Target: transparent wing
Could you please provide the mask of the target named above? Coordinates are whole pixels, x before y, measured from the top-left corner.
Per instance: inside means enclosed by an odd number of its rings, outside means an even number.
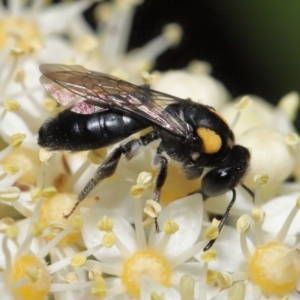
[[[174,134],[185,137],[189,134],[190,128],[182,118],[178,115],[168,113],[164,108],[173,103],[182,103],[189,100],[180,99],[167,94],[152,90],[144,86],[138,86],[106,74],[87,70],[81,66],[73,65],[74,66],[50,64],[40,65],[40,69],[43,74],[40,80],[43,85],[46,89],[60,104],[69,108],[79,113],[88,114],[104,110],[111,109],[118,110],[142,117],[169,131]]]

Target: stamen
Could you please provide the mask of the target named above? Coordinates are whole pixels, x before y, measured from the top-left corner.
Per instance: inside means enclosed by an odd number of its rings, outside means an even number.
[[[26,136],[25,134],[17,133],[18,134],[13,134],[10,139],[11,141],[11,145],[14,147],[12,148],[17,148],[21,146],[22,143]]]
[[[87,258],[81,253],[77,253],[79,254],[74,255],[72,259],[71,260],[71,266],[75,267],[76,268],[83,267],[86,262]]]
[[[217,251],[215,250],[211,250],[211,249],[207,251],[202,253],[200,257],[202,261],[206,262],[207,263],[211,262],[215,260],[216,260],[217,255]]]
[[[143,227],[143,221],[142,212],[141,201],[139,200],[135,200],[134,203],[134,221],[136,237],[138,249],[145,250],[147,247],[147,243],[145,233]]]
[[[71,272],[69,273],[68,273],[64,279],[66,283],[72,284],[73,283],[77,283],[78,281],[78,277],[76,273],[75,272]]]
[[[228,300],[245,299],[246,291],[246,286],[244,282],[245,281],[242,281],[234,283],[228,294]]]
[[[91,294],[96,297],[98,298],[102,298],[106,296],[107,292],[107,290],[105,282],[102,276],[96,276],[94,282],[94,286],[91,290]]]
[[[286,134],[286,136],[285,141],[287,145],[291,146],[295,146],[299,144],[300,140],[299,135],[293,132]]]
[[[106,148],[102,148],[95,150],[89,151],[88,156],[92,163],[98,165],[102,163],[107,156],[107,148],[105,147]]]
[[[284,111],[289,120],[292,122],[296,119],[297,113],[299,106],[300,103],[299,98],[299,94],[296,92],[291,92],[281,98],[278,104],[278,108],[279,108]]]
[[[11,175],[15,175],[18,171],[19,173],[19,167],[15,164],[3,164],[3,171],[8,174]]]
[[[153,218],[157,218],[160,213],[161,213],[162,209],[161,205],[157,202],[151,199],[146,201],[146,207],[144,208],[144,212],[148,215]]]
[[[246,235],[246,233],[250,231],[252,227],[252,220],[250,216],[248,215],[243,215],[238,219],[236,228],[240,235],[240,243],[242,251],[244,255],[247,259],[250,259],[251,255],[247,242]]]
[[[97,226],[100,231],[105,231],[107,232],[112,231],[114,224],[113,225],[113,220],[107,216],[103,216],[103,218],[98,222]]]
[[[217,277],[219,282],[222,287],[223,288],[227,288],[231,286],[232,286],[232,279],[231,275],[227,272],[223,271],[219,271],[218,273],[217,271]]]
[[[10,100],[6,100],[4,103],[4,107],[7,111],[12,112],[10,111],[15,111],[19,110],[21,106],[20,105],[18,102],[12,99]]]
[[[13,202],[18,200],[21,192],[19,188],[15,187],[8,187],[6,188],[0,188],[0,200],[6,202]]]
[[[218,276],[218,272],[211,270],[208,269],[207,271],[207,275],[206,282],[207,284],[212,285],[216,282]]]
[[[171,235],[175,233],[179,230],[179,224],[172,220],[169,220],[165,222],[164,227],[164,231],[166,235]]]
[[[104,247],[109,248],[110,248],[115,245],[116,240],[116,236],[115,233],[111,232],[104,234],[103,238],[102,239],[102,243]]]
[[[8,227],[7,228],[5,233],[8,238],[12,240],[16,240],[18,236],[19,232],[19,229],[17,225],[12,225]]]
[[[233,106],[236,108],[237,112],[235,117],[231,124],[230,128],[233,129],[236,125],[240,117],[242,111],[246,110],[247,108],[251,106],[252,102],[252,99],[248,96],[243,96],[240,101]]]
[[[163,294],[160,295],[158,294],[154,291],[152,291],[150,296],[150,300],[166,300],[166,299]]]
[[[94,280],[96,276],[102,276],[103,273],[101,267],[99,265],[94,265],[90,270],[89,269],[88,276],[90,280]]]
[[[47,149],[41,148],[39,152],[39,158],[41,162],[43,162],[48,165],[50,162],[51,157],[54,155],[54,152],[46,150]]]
[[[33,222],[31,226],[31,232],[32,236],[37,237],[41,236],[43,233],[45,229],[45,227],[43,223],[38,221],[34,222]]]
[[[300,197],[298,197],[296,202],[296,206],[291,210],[289,214],[286,218],[283,225],[282,226],[275,239],[275,241],[282,242],[284,242],[283,241],[287,235],[289,229],[300,208]]]
[[[208,227],[205,232],[204,235],[206,240],[208,240],[208,241],[216,239],[219,235],[219,230],[217,226],[211,225],[213,226]]]
[[[180,290],[181,300],[188,300],[193,299],[195,298],[194,294],[195,288],[195,280],[192,276],[185,274],[187,275],[183,275],[180,279]]]

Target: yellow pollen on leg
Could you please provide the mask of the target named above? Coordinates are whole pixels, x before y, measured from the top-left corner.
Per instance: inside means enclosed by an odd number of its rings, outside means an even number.
[[[297,281],[300,279],[300,259],[295,250],[292,250],[288,247],[278,243],[272,242],[257,248],[249,264],[249,277],[252,282],[260,287],[263,292],[267,295],[284,295],[296,290]]]
[[[144,251],[142,252],[136,252],[131,258],[124,262],[123,267],[122,281],[126,287],[129,294],[133,296],[138,296],[140,292],[140,288],[142,276],[145,275],[151,276],[157,282],[166,287],[170,286],[171,273],[171,269],[168,264],[166,260],[161,256],[157,254],[152,251]]]
[[[29,300],[34,299],[38,300],[40,299],[44,299],[49,292],[50,288],[50,284],[51,278],[45,263],[34,256],[28,255],[23,255],[13,264],[11,272],[9,278],[11,287],[16,299]],[[24,284],[17,285],[23,280],[24,280]]]

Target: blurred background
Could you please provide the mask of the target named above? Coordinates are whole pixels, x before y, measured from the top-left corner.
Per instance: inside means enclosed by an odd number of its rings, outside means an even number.
[[[183,68],[193,59],[208,61],[212,67],[212,75],[223,83],[234,97],[245,94],[257,94],[275,105],[281,97],[291,91],[300,91],[300,1],[296,0],[283,1],[265,0],[227,0],[226,4],[219,0],[146,0],[138,7],[135,15],[128,50],[143,45],[160,33],[163,26],[169,23],[176,22],[182,26],[184,33],[182,41],[176,48],[168,50],[157,61],[154,69],[165,70]],[[93,8],[84,14],[93,27]],[[299,115],[295,123],[299,132],[300,126],[300,120]]]

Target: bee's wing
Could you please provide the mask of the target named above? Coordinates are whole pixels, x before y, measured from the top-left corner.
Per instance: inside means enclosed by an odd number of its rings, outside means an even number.
[[[164,110],[167,106],[173,103],[179,103],[187,101],[167,94],[152,90],[144,86],[138,86],[106,74],[90,71],[80,66],[73,66],[49,64],[45,64],[40,67],[42,73],[41,82],[48,92],[62,105],[83,114],[87,114],[109,109],[113,109],[118,110],[147,119],[155,124],[176,135],[186,137],[189,133],[190,128],[183,119],[177,115],[171,114]]]

